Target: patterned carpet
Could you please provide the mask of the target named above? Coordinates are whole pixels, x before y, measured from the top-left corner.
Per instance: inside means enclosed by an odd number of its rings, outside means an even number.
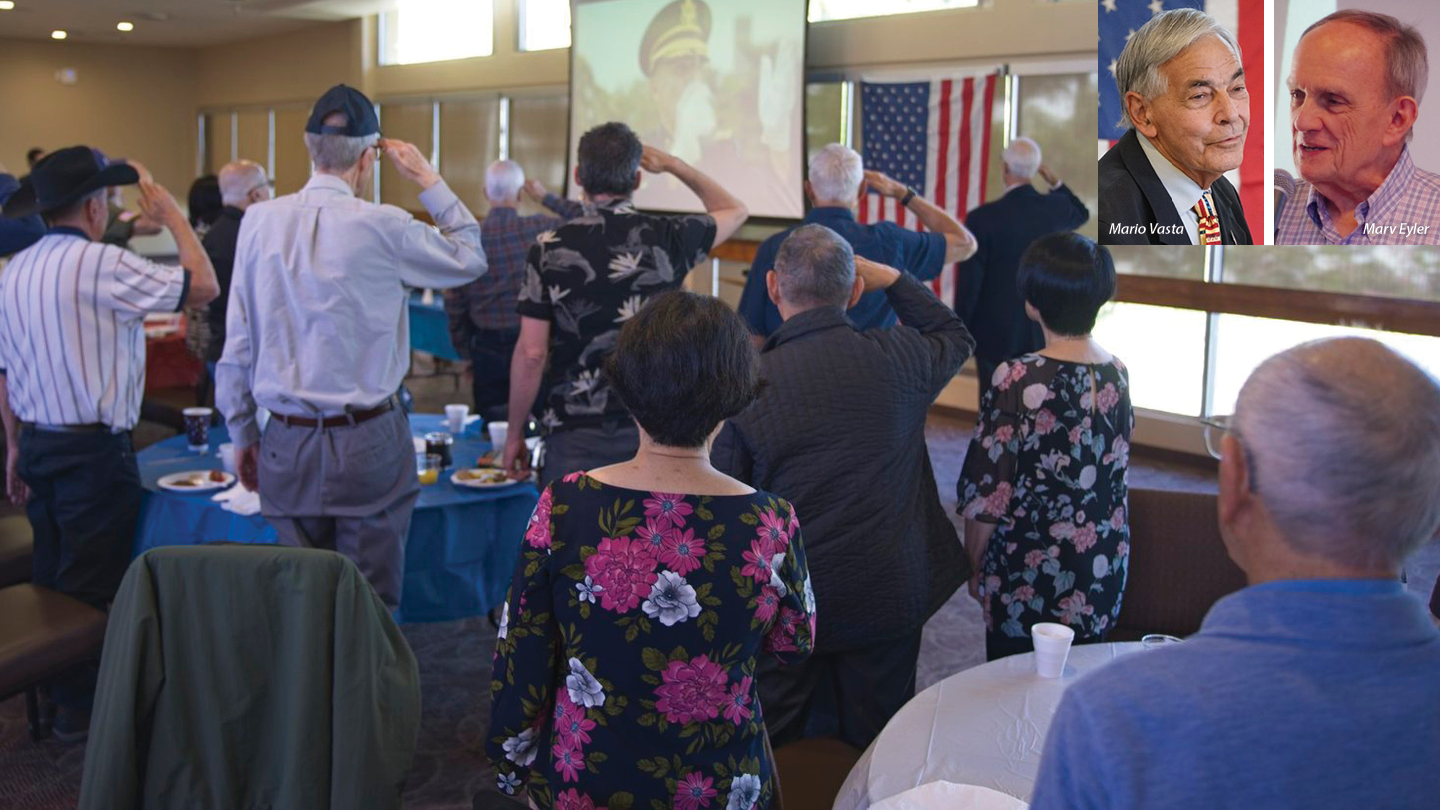
[[[419,662],[423,694],[423,716],[417,754],[405,794],[406,806],[418,810],[469,810],[473,794],[494,784],[484,759],[483,740],[488,722],[490,666],[494,632],[484,618],[403,627]],[[84,757],[84,745],[68,746],[52,741],[36,745],[27,738],[22,697],[0,703],[0,807],[9,810],[57,810],[75,807]],[[919,669],[920,689],[984,660],[983,632],[978,608],[962,589],[925,626]],[[942,500],[953,515],[954,485],[959,473],[971,426],[960,420],[938,414],[932,418],[926,434]],[[1131,473],[1131,487],[1173,488],[1194,491],[1214,491],[1212,474],[1201,467],[1134,458]],[[1411,588],[1425,597],[1440,570],[1440,544],[1432,544],[1411,560]]]

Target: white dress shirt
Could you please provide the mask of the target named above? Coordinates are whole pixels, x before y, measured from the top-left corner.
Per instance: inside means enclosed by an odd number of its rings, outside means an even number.
[[[216,400],[238,449],[257,443],[256,406],[291,416],[327,417],[375,407],[397,392],[408,370],[410,353],[407,286],[445,289],[469,283],[487,270],[478,221],[442,180],[418,196],[439,227],[427,225],[398,207],[359,200],[343,179],[316,173],[300,192],[250,206],[241,224],[228,309],[225,348],[217,369]]]
[[[20,421],[49,425],[105,424],[115,430],[129,430],[138,422],[145,381],[146,349],[143,318],[149,313],[178,311],[188,288],[188,274],[180,267],[157,264],[119,247],[95,242],[74,228],[55,228],[30,247],[16,254],[0,276],[0,372],[6,375],[11,409]]]
[[[1145,154],[1170,197],[1180,217],[1192,244],[1199,244],[1198,217],[1192,208],[1201,198],[1204,191],[1196,182],[1181,171],[1156,149],[1147,137],[1137,132],[1138,139]]]

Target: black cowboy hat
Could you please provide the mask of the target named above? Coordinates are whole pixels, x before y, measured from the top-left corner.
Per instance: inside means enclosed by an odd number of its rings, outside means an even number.
[[[106,161],[90,148],[85,146],[74,146],[51,152],[36,165],[29,176],[3,207],[3,217],[16,218],[38,213],[43,214],[65,208],[93,192],[105,187],[136,184],[140,179],[136,169],[127,164]]]

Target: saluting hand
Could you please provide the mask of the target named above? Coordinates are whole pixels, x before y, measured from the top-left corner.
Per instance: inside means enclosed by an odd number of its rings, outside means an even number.
[[[144,216],[154,222],[172,225],[177,222],[186,222],[185,217],[173,195],[166,189],[150,179],[148,171],[142,174],[139,186],[141,193],[139,203]]]
[[[530,179],[525,182],[522,188],[525,194],[532,198],[536,202],[541,202],[548,193],[548,189],[539,181],[534,179]]]
[[[887,265],[872,261],[857,255],[855,259],[856,276],[862,280],[866,293],[887,289],[899,279],[899,271]]]
[[[441,178],[417,147],[410,143],[392,138],[386,138],[379,141],[379,145],[401,175],[421,186],[423,191],[440,182]]]
[[[653,146],[646,145],[642,147],[641,168],[650,173],[658,174],[670,171],[676,158],[669,154]]]
[[[866,170],[864,174],[864,180],[861,191],[861,198],[865,196],[866,188],[882,196],[897,199],[904,196],[909,189],[903,184],[878,171]]]

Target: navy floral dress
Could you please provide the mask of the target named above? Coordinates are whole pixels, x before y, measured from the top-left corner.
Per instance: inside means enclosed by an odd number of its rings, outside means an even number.
[[[740,496],[699,496],[639,491],[606,485],[579,472],[547,486],[531,519],[499,630],[492,685],[493,707],[487,748],[501,790],[513,794],[528,780],[529,795],[538,807],[562,810],[746,810],[769,807],[774,793],[774,764],[767,755],[755,677],[757,658],[764,651],[788,663],[809,656],[814,632],[814,600],[796,516],[789,503],[763,492]]]
[[[987,631],[987,656],[992,659],[1033,649],[1028,635],[1032,624],[1057,621],[1075,629],[1077,643],[1101,641],[1118,616],[1128,569],[1127,472],[1133,418],[1125,366],[1117,359],[1102,364],[1080,364],[1029,354],[1000,365],[981,401],[981,413],[958,484],[959,512],[968,520],[998,523],[981,560],[982,601]]]

